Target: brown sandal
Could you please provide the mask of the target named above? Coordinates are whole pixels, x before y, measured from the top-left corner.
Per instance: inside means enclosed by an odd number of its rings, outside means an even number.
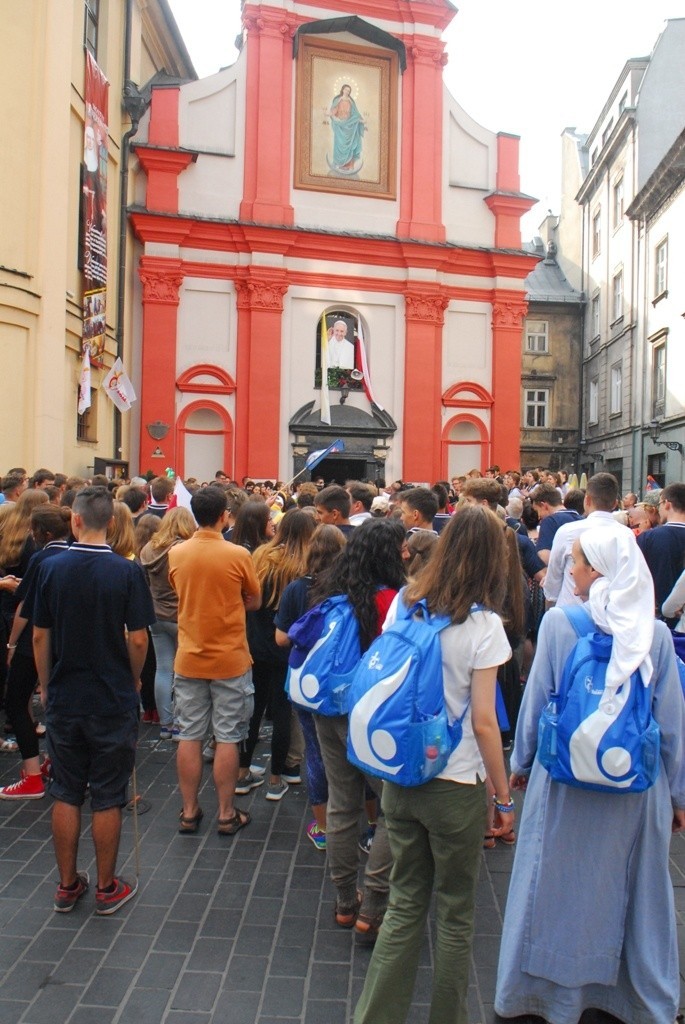
[[[357,889],[355,904],[351,907],[347,907],[341,910],[336,900],[334,908],[334,918],[337,926],[346,929],[352,929],[356,923],[362,903],[362,893]]]
[[[235,807],[234,814],[231,818],[225,819],[218,819],[217,828],[218,835],[230,836],[251,823],[251,816],[248,812]]]
[[[201,821],[203,817],[203,811],[199,807],[197,813],[192,817],[185,817],[182,809],[179,815],[179,826],[178,830],[180,834],[193,834],[197,833]]]

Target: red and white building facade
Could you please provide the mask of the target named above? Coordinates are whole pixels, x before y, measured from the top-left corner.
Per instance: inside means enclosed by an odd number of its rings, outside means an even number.
[[[220,468],[234,478],[289,479],[302,468],[306,454],[341,436],[346,444],[339,476],[433,481],[496,462],[504,469],[519,466],[522,321],[526,310],[524,281],[537,259],[521,251],[520,218],[535,202],[520,191],[517,136],[488,131],[473,121],[446,90],[442,77],[447,58],[441,36],[456,11],[446,0],[246,0],[242,7],[243,47],[235,64],[204,80],[153,89],[150,109],[136,140],[136,155],[145,173],[130,217],[140,246],[139,269],[142,309],[134,345],[134,381],[141,399],[130,464],[159,473],[171,465],[179,474],[208,480]],[[390,61],[383,100],[366,105],[365,163],[346,171],[319,174],[313,187],[301,183],[315,144],[322,153],[332,136],[328,109],[310,105],[301,78],[308,45],[321,45],[324,58],[341,61],[340,79],[350,78],[361,110],[376,61]],[[344,315],[363,338],[375,402],[362,390],[330,391],[331,425],[322,422],[318,340],[322,318]],[[387,174],[380,195],[373,192],[379,151]]]

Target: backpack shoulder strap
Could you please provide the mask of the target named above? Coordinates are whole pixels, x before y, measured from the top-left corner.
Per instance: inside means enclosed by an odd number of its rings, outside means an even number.
[[[567,618],[573,627],[579,639],[596,631],[595,625],[591,617],[583,605],[565,605],[562,609]]]

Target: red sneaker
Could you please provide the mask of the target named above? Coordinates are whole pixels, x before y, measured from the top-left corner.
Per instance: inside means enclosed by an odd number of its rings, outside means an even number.
[[[57,889],[54,901],[54,908],[56,912],[65,913],[71,912],[80,898],[88,891],[89,885],[89,877],[88,872],[77,872],[76,884],[74,888],[65,888],[60,884]]]
[[[40,766],[41,777],[42,776],[44,783],[47,783],[50,779],[52,775],[51,766],[51,759],[47,754]]]
[[[116,912],[126,903],[136,895],[138,885],[137,880],[133,883],[129,883],[123,879],[115,877],[113,880],[114,888],[111,892],[96,890],[96,914],[101,915],[110,915]]]
[[[45,794],[45,787],[42,774],[33,775],[29,775],[22,769],[20,780],[13,784],[0,788],[0,798],[14,800],[31,799],[35,800],[43,798]]]

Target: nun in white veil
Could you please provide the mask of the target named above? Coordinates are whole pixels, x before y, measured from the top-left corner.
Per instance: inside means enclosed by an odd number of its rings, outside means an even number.
[[[613,635],[612,657],[607,673],[607,688],[617,689],[636,669],[653,694],[653,713],[661,732],[661,770],[654,786],[642,793],[606,793],[574,788],[554,782],[536,758],[538,721],[578,637],[562,609],[551,609],[542,620],[536,656],[524,694],[511,761],[511,788],[527,789],[504,921],[495,1004],[501,1019],[535,1014],[551,1024],[577,1024],[585,1009],[603,1010],[626,1024],[675,1024],[680,992],[675,910],[668,868],[671,832],[685,829],[685,710],[671,638],[664,624],[653,619],[653,580],[633,537],[595,528],[581,534],[573,547],[575,585],[598,629]]]

